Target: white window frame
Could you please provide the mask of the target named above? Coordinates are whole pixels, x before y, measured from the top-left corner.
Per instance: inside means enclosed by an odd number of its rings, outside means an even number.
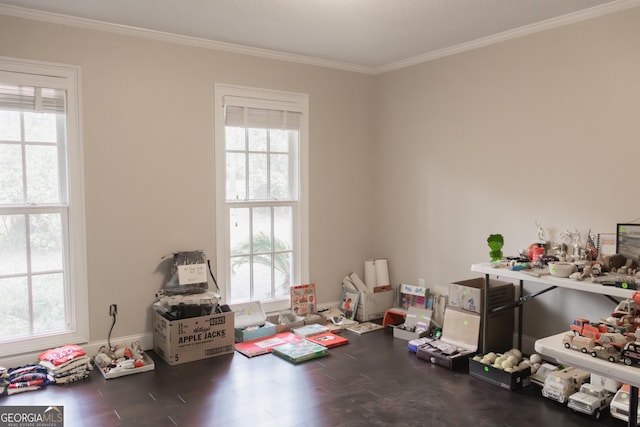
[[[62,154],[60,175],[61,183],[66,201],[66,219],[63,213],[64,262],[65,288],[65,315],[67,319],[67,330],[63,332],[42,334],[0,342],[0,357],[11,356],[54,348],[67,344],[77,344],[89,342],[88,284],[87,275],[84,189],[83,154],[81,124],[80,84],[80,67],[18,59],[0,56],[0,81],[11,78],[10,82],[38,86],[53,87],[66,90],[66,146]],[[0,207],[0,213],[14,213],[8,208]]]
[[[227,301],[226,295],[230,295],[230,281],[229,210],[230,206],[226,200],[225,124],[224,101],[225,97],[239,97],[256,106],[262,106],[278,103],[282,105],[295,105],[302,113],[299,136],[298,161],[298,206],[297,213],[293,219],[294,227],[298,229],[298,235],[294,237],[294,262],[290,285],[309,283],[309,230],[308,175],[308,95],[297,93],[276,91],[224,84],[215,84],[215,138],[216,226],[217,269],[218,283],[222,284],[223,299]],[[262,302],[264,310],[268,312],[290,309],[290,297],[286,298]]]

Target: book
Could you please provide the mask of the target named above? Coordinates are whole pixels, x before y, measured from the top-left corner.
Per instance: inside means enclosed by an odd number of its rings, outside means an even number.
[[[597,250],[599,254],[604,255],[612,255],[616,253],[616,233],[597,233]]]
[[[398,303],[401,308],[407,309],[410,307],[426,308],[427,307],[431,289],[423,287],[401,284],[398,290]]]
[[[256,356],[271,353],[272,349],[277,346],[302,339],[302,338],[290,332],[283,332],[267,337],[263,337],[248,341],[235,344],[235,350],[244,355],[250,358]]]
[[[335,334],[331,332],[327,332],[306,338],[308,340],[324,346],[328,348],[331,348],[346,344],[350,341],[348,339],[339,335]]]
[[[299,363],[328,355],[328,351],[327,347],[305,339],[295,341],[274,347],[272,350],[272,354],[289,361],[293,363]]]
[[[352,320],[354,319],[356,311],[360,297],[360,292],[356,290],[349,288],[344,287],[341,298],[340,310],[343,314],[346,319]]]
[[[385,328],[381,325],[376,323],[370,322],[366,322],[355,325],[347,326],[346,330],[359,334],[362,334],[382,329]]]
[[[316,312],[316,297],[315,284],[306,284],[302,285],[291,286],[290,290],[291,308],[294,314],[303,316],[307,314]]]
[[[296,335],[300,337],[305,338],[327,332],[329,331],[329,327],[321,324],[310,324],[297,328],[292,329],[292,332]]]

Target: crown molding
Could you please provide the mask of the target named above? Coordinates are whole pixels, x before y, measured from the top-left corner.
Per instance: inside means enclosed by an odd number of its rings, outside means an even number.
[[[424,63],[520,37],[552,29],[635,7],[640,6],[640,0],[616,0],[609,3],[561,16],[475,40],[376,67],[372,67],[299,55],[223,42],[117,24],[9,5],[0,4],[0,14],[21,18],[119,34],[146,38],[160,41],[202,48],[289,62],[373,75],[376,75]]]
[[[250,47],[242,45],[217,41],[136,27],[110,23],[102,21],[31,9],[10,5],[0,4],[0,15],[4,15],[33,20],[82,28],[138,37],[202,48],[264,58],[354,72],[368,74],[374,74],[376,68],[337,61],[328,60],[301,55],[291,54],[272,50]]]
[[[617,0],[612,2],[587,9],[553,18],[533,24],[524,26],[486,37],[427,53],[384,65],[375,68],[375,74],[380,74],[435,60],[441,58],[476,49],[520,37],[572,24],[635,7],[640,6],[640,0]]]

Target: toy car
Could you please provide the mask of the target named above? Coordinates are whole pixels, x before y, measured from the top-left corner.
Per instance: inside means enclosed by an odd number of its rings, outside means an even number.
[[[596,419],[600,419],[602,413],[607,411],[614,394],[598,384],[585,383],[580,386],[579,391],[569,396],[568,403],[568,407],[573,410],[579,412],[592,416]]]
[[[621,352],[621,357],[626,366],[630,366],[635,363],[640,363],[640,342],[629,342],[625,344]]]
[[[547,376],[542,391],[542,395],[547,398],[554,400],[560,403],[566,403],[570,395],[579,390],[582,385],[589,380],[590,376],[589,372],[573,367],[567,367],[567,368],[551,372]]]
[[[629,422],[629,411],[630,385],[628,384],[623,384],[621,388],[617,391],[612,400],[610,404],[610,412],[612,416],[623,421],[627,423]],[[637,423],[640,423],[640,416],[637,416]]]

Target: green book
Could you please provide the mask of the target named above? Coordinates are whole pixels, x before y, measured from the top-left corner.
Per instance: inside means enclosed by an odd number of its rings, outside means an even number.
[[[272,354],[287,360],[293,363],[298,363],[328,355],[328,348],[319,344],[306,340],[300,340],[277,346],[272,349]]]

